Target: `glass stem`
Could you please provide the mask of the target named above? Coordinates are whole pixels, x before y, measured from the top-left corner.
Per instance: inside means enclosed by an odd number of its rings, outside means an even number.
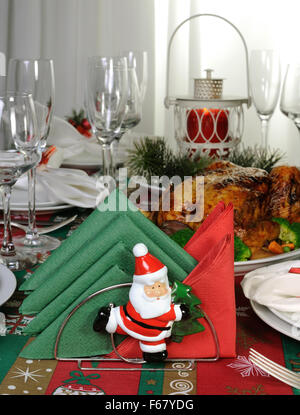
[[[116,151],[118,144],[117,140],[114,140],[110,145],[111,154],[112,166],[113,172],[117,171],[116,170]]]
[[[111,147],[110,144],[102,144],[102,148],[103,168],[103,175],[105,176],[109,176],[113,177],[115,176],[114,172],[114,168],[113,164]]]
[[[262,145],[266,150],[268,147],[268,136],[269,118],[271,117],[267,116],[260,116],[261,124],[262,141]]]
[[[10,185],[2,185],[0,188],[2,196],[3,212],[4,230],[3,243],[2,241],[1,254],[3,256],[14,256],[16,253],[12,237],[11,225],[10,212],[10,205],[11,189]]]
[[[28,225],[26,233],[26,240],[29,242],[33,241],[37,241],[39,237],[36,225],[36,219],[35,202],[36,174],[36,169],[35,167],[30,170],[29,170],[27,174],[28,180]]]

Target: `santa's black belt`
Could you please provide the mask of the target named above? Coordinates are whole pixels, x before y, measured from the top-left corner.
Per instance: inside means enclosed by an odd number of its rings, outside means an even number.
[[[132,317],[130,315],[127,310],[126,305],[123,306],[123,307],[125,315],[130,319],[131,319],[131,321],[140,326],[147,329],[153,329],[157,330],[162,331],[170,330],[172,328],[170,327],[161,327],[149,325],[147,324],[136,320]]]

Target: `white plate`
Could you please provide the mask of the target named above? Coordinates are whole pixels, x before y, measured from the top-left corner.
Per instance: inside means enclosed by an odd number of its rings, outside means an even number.
[[[296,340],[300,341],[300,328],[291,325],[277,316],[268,308],[251,300],[250,299],[250,303],[254,311],[261,320],[274,329]]]
[[[256,269],[266,266],[289,260],[300,258],[300,248],[286,253],[273,256],[266,258],[259,259],[240,262],[234,262],[234,270],[235,276],[243,276],[244,274]]]
[[[287,322],[288,324],[293,325],[300,329],[300,319],[296,322],[292,320],[291,315],[292,313],[285,312],[281,312],[273,308],[269,307],[269,308],[273,314],[274,314],[281,319]]]
[[[69,168],[80,169],[97,170],[101,168],[102,164],[98,162],[90,161],[64,161],[61,166],[62,168],[64,167]]]
[[[0,306],[4,304],[11,296],[14,292],[17,284],[15,276],[8,268],[1,264],[0,265]]]
[[[41,202],[43,203],[38,203],[36,206],[36,213],[40,215],[40,214],[44,214],[53,213],[62,210],[73,208],[73,206],[71,205],[66,204],[62,205],[56,205],[51,202]],[[11,204],[11,212],[20,214],[22,213],[27,214],[28,212],[28,206],[27,204],[19,203],[13,203],[15,204]]]

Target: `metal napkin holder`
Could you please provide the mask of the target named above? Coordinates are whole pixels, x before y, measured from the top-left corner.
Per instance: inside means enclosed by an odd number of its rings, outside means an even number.
[[[185,367],[180,367],[180,370],[191,371],[195,368],[195,362],[216,362],[220,357],[220,351],[218,337],[213,324],[206,313],[198,306],[203,314],[203,317],[207,322],[212,333],[216,348],[216,355],[210,358],[174,359],[165,359],[162,363],[174,362],[175,364],[170,367],[155,368],[147,367],[96,367],[98,368],[83,366],[83,362],[90,362],[94,363],[99,362],[125,362],[131,365],[140,365],[149,363],[142,359],[136,358],[126,358],[120,355],[116,348],[113,334],[111,334],[111,341],[113,349],[118,358],[113,358],[100,356],[84,357],[62,358],[58,357],[58,347],[64,329],[71,317],[75,314],[77,310],[90,300],[100,294],[117,288],[132,286],[132,283],[124,283],[107,287],[97,291],[87,297],[74,307],[65,319],[59,329],[54,348],[54,356],[57,361],[70,362],[78,362],[78,368],[82,370],[93,371],[178,371],[178,367],[177,364],[188,362],[189,364]]]

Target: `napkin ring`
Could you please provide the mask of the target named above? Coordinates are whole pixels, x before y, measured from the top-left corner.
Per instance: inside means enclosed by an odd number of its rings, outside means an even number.
[[[143,371],[147,370],[156,371],[179,371],[178,364],[180,364],[180,370],[189,371],[193,370],[195,367],[195,362],[214,362],[218,360],[220,356],[220,351],[218,337],[216,331],[212,322],[206,313],[198,306],[203,314],[203,317],[207,322],[213,336],[216,349],[216,354],[214,357],[204,358],[196,358],[188,359],[184,358],[172,359],[166,358],[163,363],[173,362],[172,367],[126,367],[91,367],[83,366],[83,362],[89,362],[93,363],[100,362],[125,362],[131,365],[142,365],[148,363],[144,360],[139,358],[126,358],[119,353],[115,345],[114,334],[110,334],[113,350],[118,357],[117,358],[113,358],[98,356],[80,358],[76,357],[72,358],[60,358],[58,355],[58,347],[64,329],[70,319],[80,307],[81,307],[90,300],[100,294],[117,288],[132,286],[132,283],[122,283],[124,284],[119,284],[108,287],[95,292],[84,299],[76,306],[72,310],[65,319],[59,329],[54,348],[54,356],[57,361],[70,361],[78,363],[78,368],[82,370],[103,371]]]

